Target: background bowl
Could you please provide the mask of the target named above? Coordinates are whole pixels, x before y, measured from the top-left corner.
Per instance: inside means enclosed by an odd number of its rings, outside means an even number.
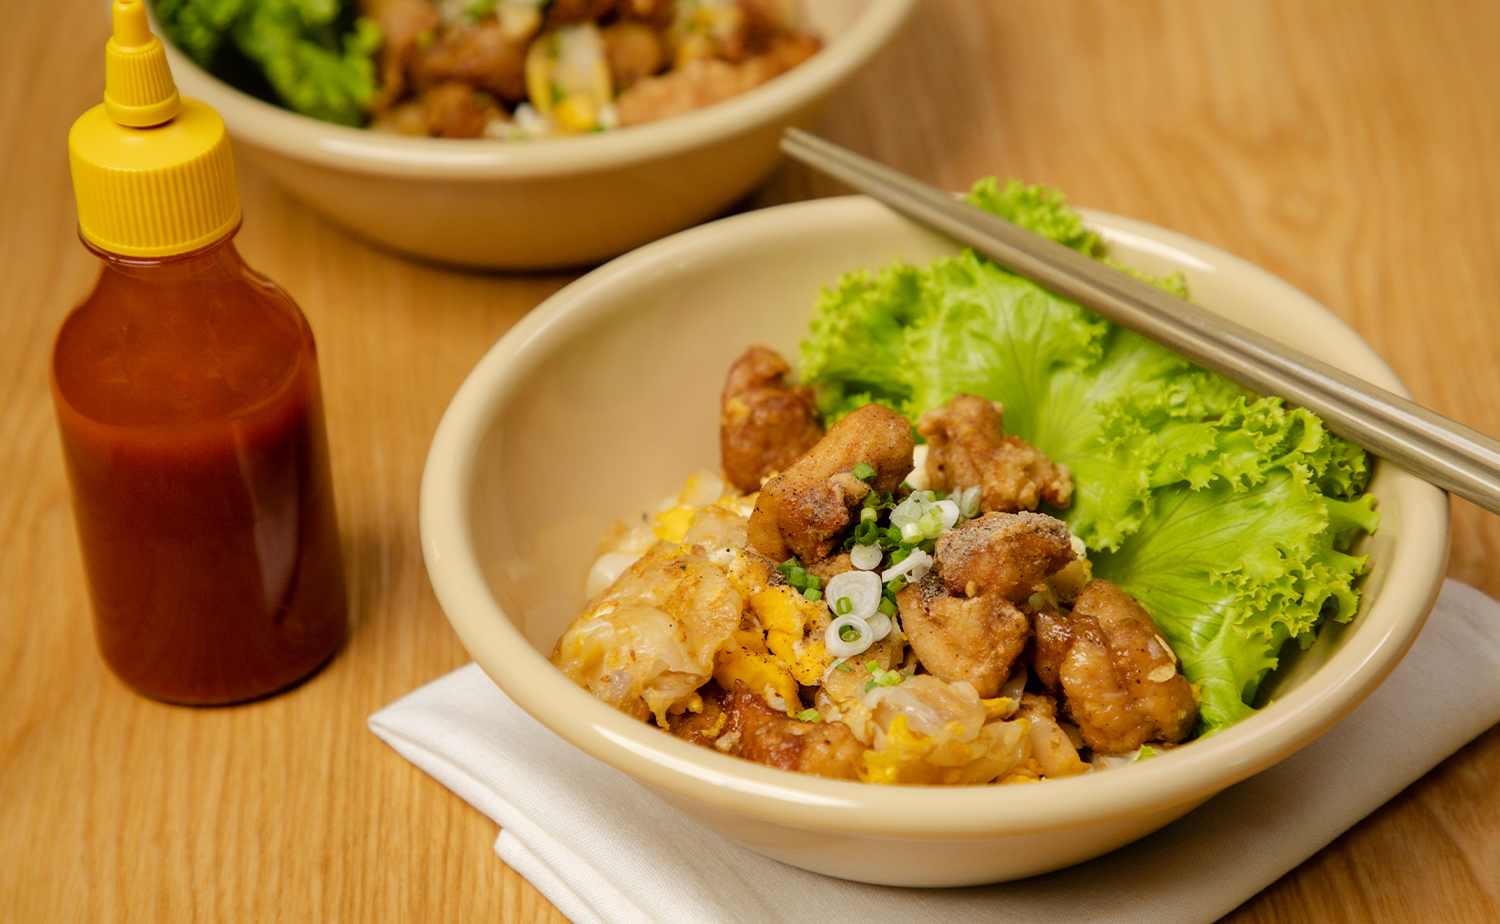
[[[818,0],[801,3],[808,27],[825,41],[818,54],[777,78],[727,101],[676,117],[611,132],[522,143],[404,137],[334,125],[284,110],[233,88],[201,69],[168,43],[169,62],[181,93],[208,103],[221,114],[239,154],[329,220],[373,242],[407,255],[460,266],[511,269],[547,269],[596,263],[719,214],[762,181],[779,160],[778,140],[786,125],[809,127],[827,98],[885,45],[908,16],[915,0]]]
[[[653,507],[699,466],[717,470],[718,396],[727,366],[750,342],[763,342],[794,359],[817,294],[851,269],[925,260],[955,247],[861,196],[775,207],[714,222],[645,247],[580,278],[527,316],[485,356],[456,394],[433,439],[421,489],[421,537],[431,580],[449,620],[476,661],[513,700],[563,738],[656,791],[672,805],[758,852],[800,867],[850,879],[916,886],[981,884],[1032,875],[1095,857],[1167,824],[1220,790],[1293,753],[1337,722],[1382,681],[1418,634],[1439,588],[1446,558],[1448,503],[1443,492],[1392,466],[1379,465],[1372,485],[1383,521],[1363,549],[1371,561],[1360,611],[1351,625],[1332,627],[1266,683],[1273,700],[1262,712],[1214,736],[1128,768],[1025,786],[885,787],[799,776],[698,748],[630,719],[593,698],[553,668],[547,659],[563,630],[581,610],[584,577],[606,525]],[[1244,261],[1202,243],[1138,222],[1085,211],[1114,254],[1148,273],[1181,269],[1197,302],[1403,394],[1396,376],[1352,329],[1295,288]],[[889,849],[903,841],[921,849]]]

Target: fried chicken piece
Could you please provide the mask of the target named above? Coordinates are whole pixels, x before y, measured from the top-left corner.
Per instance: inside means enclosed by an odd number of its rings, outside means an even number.
[[[456,138],[482,138],[487,125],[496,119],[505,117],[504,111],[493,97],[464,83],[453,81],[431,88],[416,100],[416,107],[423,133],[433,137]],[[387,115],[395,117],[403,112],[400,106]]]
[[[1153,740],[1176,743],[1186,740],[1197,724],[1197,705],[1190,682],[1178,671],[1176,656],[1144,608],[1130,595],[1109,581],[1096,578],[1087,584],[1074,603],[1071,614],[1048,611],[1036,614],[1035,672],[1049,690],[1062,692],[1064,714],[1077,725],[1088,747],[1101,754],[1126,754]]]
[[[759,490],[763,479],[787,468],[823,437],[823,422],[810,387],[789,384],[785,379],[791,368],[774,350],[754,344],[734,363],[728,372],[721,397],[720,438],[722,463],[727,480],[744,494]]]
[[[805,722],[791,718],[771,707],[762,697],[751,692],[742,681],[736,681],[733,690],[726,692],[714,686],[705,689],[703,713],[673,718],[668,729],[675,735],[696,744],[776,768],[837,779],[855,780],[867,749],[842,722]]]
[[[819,561],[813,562],[805,565],[805,570],[816,577],[826,585],[829,580],[841,573],[856,570],[852,563],[848,552],[839,551]]]
[[[1074,560],[1071,537],[1064,523],[1039,513],[993,513],[959,525],[938,537],[933,568],[919,583],[905,587],[896,595],[902,628],[925,669],[942,680],[970,682],[983,698],[995,696],[1031,637],[1031,625],[1020,605],[1044,584],[1045,578]]]
[[[1038,609],[1032,618],[1033,641],[1031,653],[1032,671],[1043,688],[1054,693],[1061,693],[1061,677],[1062,665],[1073,642],[1071,621],[1066,613],[1050,609]]]
[[[737,6],[740,13],[740,21],[725,50],[727,57],[736,61],[751,57],[775,52],[779,42],[796,31],[795,8],[783,0],[737,0]]]
[[[1069,467],[1053,462],[1023,439],[1003,433],[1003,405],[971,394],[958,394],[945,405],[925,411],[916,422],[916,430],[928,440],[926,472],[932,490],[949,493],[957,489],[975,486],[981,487],[980,510],[985,512],[1035,510],[1042,500],[1056,508],[1069,505],[1073,489]]]
[[[614,12],[621,0],[554,0],[547,9],[548,22],[560,24],[587,22],[594,22]]]
[[[1063,522],[1047,515],[1026,511],[1017,513],[992,512],[962,523],[938,536],[935,549],[935,564],[950,593],[969,597],[996,594],[1018,605],[1041,588],[1046,577],[1074,560],[1071,535]]]
[[[379,77],[377,94],[369,106],[371,112],[379,117],[407,91],[407,74],[423,36],[435,34],[441,24],[436,5],[426,0],[360,0],[360,13],[375,22],[381,30],[382,41],[377,54]]]
[[[618,0],[617,14],[622,19],[634,19],[647,22],[657,29],[664,30],[669,26],[675,13],[678,0]]]
[[[647,23],[636,20],[621,20],[605,26],[600,30],[610,71],[612,83],[617,92],[627,89],[641,80],[662,70],[668,63],[667,49],[659,32],[651,28]]]
[[[761,85],[804,61],[818,51],[821,43],[809,37],[789,35],[777,37],[765,53],[735,62],[716,57],[691,59],[664,73],[643,78],[620,94],[615,101],[621,127],[649,122],[685,113],[729,98]]]
[[[793,555],[805,563],[819,562],[830,555],[847,529],[856,521],[859,504],[869,491],[894,492],[911,469],[914,445],[909,422],[899,412],[871,403],[853,411],[834,424],[815,445],[761,489],[746,532],[749,547],[778,563]],[[867,463],[876,471],[867,484],[850,473],[860,463]]]
[[[716,742],[725,730],[728,718],[724,708],[727,695],[716,682],[711,681],[698,691],[702,700],[701,711],[687,711],[668,715],[666,730],[674,736],[701,747],[714,748]]]
[[[968,681],[982,698],[994,697],[1011,672],[1012,666],[1024,649],[1031,630],[1027,617],[1015,604],[996,594],[965,597],[950,595],[937,571],[932,571],[918,583],[907,585],[896,594],[902,629],[927,672],[946,682]]]
[[[675,13],[678,0],[552,0],[546,7],[546,20],[549,27],[590,22],[601,24],[628,20],[647,23],[657,30],[665,30],[671,23]]]
[[[676,0],[665,31],[675,65],[680,66],[694,60],[718,59],[736,64],[775,52],[780,41],[799,32],[796,6],[786,0],[734,0],[730,2],[683,2]]]
[[[447,30],[438,40],[414,57],[409,70],[413,82],[420,90],[450,82],[460,82],[489,93],[508,104],[516,104],[527,98],[524,68],[526,54],[532,35],[511,35],[496,18],[487,18],[469,26]]]

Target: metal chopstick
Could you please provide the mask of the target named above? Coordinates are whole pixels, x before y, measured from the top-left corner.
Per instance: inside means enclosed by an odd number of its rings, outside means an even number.
[[[785,153],[855,188],[921,224],[950,237],[1044,287],[1153,340],[1259,394],[1278,396],[1318,414],[1332,431],[1436,485],[1500,514],[1500,442],[1359,378],[990,213],[964,203],[952,195],[810,133],[790,127],[780,143]]]

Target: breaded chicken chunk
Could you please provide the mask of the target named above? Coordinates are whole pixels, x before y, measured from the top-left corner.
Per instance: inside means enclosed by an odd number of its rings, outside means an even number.
[[[1071,613],[1044,611],[1036,615],[1036,647],[1034,669],[1039,679],[1051,690],[1063,693],[1065,713],[1078,727],[1087,745],[1100,754],[1126,754],[1153,740],[1174,743],[1187,739],[1197,725],[1197,703],[1190,683],[1178,670],[1176,656],[1144,608],[1130,595],[1109,581],[1096,578],[1087,584],[1074,603]]]
[[[926,475],[933,490],[948,493],[973,486],[981,487],[980,511],[1012,512],[1036,509],[1042,501],[1059,508],[1070,504],[1073,490],[1070,471],[1066,465],[1054,463],[1025,440],[1004,434],[1002,405],[971,394],[958,394],[945,405],[925,411],[916,422],[916,430],[927,439]]]
[[[447,30],[411,62],[410,75],[418,90],[454,82],[488,93],[512,106],[528,97],[524,70],[530,35],[513,36],[496,19],[485,19],[468,28]]]
[[[738,490],[747,494],[759,490],[763,479],[787,468],[820,440],[825,430],[811,388],[786,382],[790,367],[778,353],[762,345],[753,345],[735,361],[728,372],[721,396],[720,435],[721,460],[726,479]]]
[[[426,0],[360,0],[360,13],[375,22],[381,31],[382,42],[377,54],[379,74],[379,90],[371,105],[373,111],[382,112],[395,103],[408,89],[407,71],[416,57],[425,36],[430,38],[442,24],[436,7]]]
[[[949,593],[937,571],[932,571],[919,583],[906,586],[896,594],[902,629],[927,672],[946,682],[965,681],[973,685],[980,697],[994,697],[1011,672],[1012,666],[1023,651],[1031,632],[1028,618],[1019,607],[995,593],[966,598]]]
[[[731,692],[716,688],[706,694],[703,712],[675,717],[669,729],[673,734],[690,742],[772,767],[836,779],[856,780],[867,748],[842,722],[804,722],[777,711],[740,681],[736,681]]]
[[[833,553],[846,530],[856,521],[859,504],[870,490],[893,493],[912,468],[914,441],[908,420],[898,412],[874,403],[854,410],[834,424],[818,442],[797,461],[767,482],[761,490],[748,526],[748,547],[779,563],[794,555],[804,563],[819,562]],[[871,466],[875,473],[866,483],[850,473],[862,462]]]
[[[1053,517],[1033,512],[1010,513],[994,512],[960,524],[939,536],[936,545],[935,563],[950,593],[969,597],[994,594],[1015,603],[1021,603],[1042,587],[1045,578],[1074,560],[1071,535],[1063,522]]]
[[[736,61],[715,57],[693,58],[666,72],[641,78],[618,96],[616,103],[620,126],[636,125],[686,113],[730,98],[765,83],[810,58],[820,47],[818,40],[805,36],[787,35],[777,37],[765,52]]]
[[[896,595],[901,625],[914,651],[927,671],[947,682],[968,681],[984,697],[993,697],[1010,674],[1031,635],[1030,621],[1019,605],[1044,585],[1045,578],[1074,560],[1070,534],[1062,522],[1042,514],[1028,513],[991,513],[953,528],[938,537],[933,569],[919,584],[906,586]]]

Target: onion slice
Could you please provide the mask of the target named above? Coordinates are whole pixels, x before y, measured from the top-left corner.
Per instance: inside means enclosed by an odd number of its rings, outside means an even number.
[[[865,619],[851,615],[837,617],[829,626],[825,633],[825,644],[829,653],[840,658],[848,657],[865,652],[875,640],[873,631]],[[848,640],[843,637],[845,628],[853,628],[855,632],[854,636]]]
[[[877,612],[882,596],[882,579],[871,570],[855,570],[841,573],[830,578],[824,587],[824,597],[835,617],[851,615],[867,621]]]

